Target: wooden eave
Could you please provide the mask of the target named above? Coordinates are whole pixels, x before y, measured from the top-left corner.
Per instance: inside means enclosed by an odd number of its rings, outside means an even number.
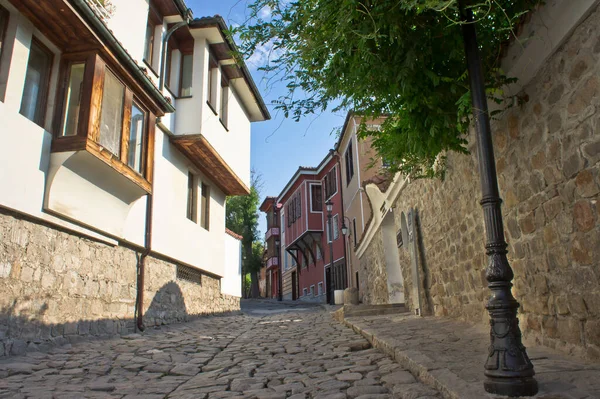
[[[172,136],[170,138],[171,143],[181,152],[205,175],[228,196],[237,195],[250,195],[250,188],[243,182],[202,134],[194,135]]]

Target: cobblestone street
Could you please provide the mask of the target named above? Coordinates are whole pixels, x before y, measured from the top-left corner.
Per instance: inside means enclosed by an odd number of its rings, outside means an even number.
[[[330,313],[319,306],[252,301],[243,304],[244,314],[218,317],[206,317],[187,323],[146,330],[144,334],[135,334],[107,340],[86,340],[52,350],[48,353],[30,352],[27,356],[7,358],[0,360],[0,398],[196,398],[346,398],[377,399],[392,398],[413,399],[440,398],[439,393],[417,382],[413,376],[376,349],[372,349],[364,338],[333,320]]]

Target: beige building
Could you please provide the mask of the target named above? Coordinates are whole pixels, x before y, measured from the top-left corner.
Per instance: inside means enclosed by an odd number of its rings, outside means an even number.
[[[355,251],[363,236],[371,217],[371,209],[363,185],[370,183],[378,184],[387,181],[384,177],[387,172],[381,159],[371,145],[371,138],[359,139],[358,133],[363,121],[366,129],[378,130],[383,120],[366,120],[350,111],[347,116],[335,149],[340,165],[344,219],[342,224],[348,229],[345,238],[346,251],[348,262],[348,286],[359,288],[359,297],[362,298],[366,287],[364,281],[361,282],[359,270],[359,260]]]

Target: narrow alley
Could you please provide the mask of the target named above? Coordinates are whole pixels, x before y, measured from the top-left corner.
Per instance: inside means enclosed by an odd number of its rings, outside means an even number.
[[[5,358],[0,361],[0,398],[143,398],[147,399],[170,398],[295,398],[371,398],[376,399],[393,398],[440,398],[439,393],[417,382],[414,377],[377,349],[372,349],[365,339],[333,320],[329,311],[320,305],[279,303],[270,301],[242,301],[243,314],[200,318],[192,322],[172,325],[111,339],[85,340],[44,353],[32,351],[25,356]]]

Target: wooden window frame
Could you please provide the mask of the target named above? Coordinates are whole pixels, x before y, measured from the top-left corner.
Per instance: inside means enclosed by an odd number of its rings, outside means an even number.
[[[134,92],[118,70],[110,65],[95,51],[62,55],[53,126],[54,134],[52,145],[52,152],[59,152],[85,150],[103,161],[147,192],[152,193],[154,154],[155,115],[151,110]],[[114,75],[125,88],[120,143],[120,155],[113,154],[99,144],[100,124],[105,75],[107,69]],[[76,134],[69,136],[61,136],[66,106],[67,88],[70,68],[71,64],[85,62],[84,75],[79,114],[79,121]],[[144,130],[142,137],[142,162],[141,173],[128,165],[129,142],[132,107],[133,103],[145,113]]]
[[[215,115],[219,115],[216,109],[217,105],[217,89],[218,87],[215,83],[215,77],[213,77],[213,71],[218,69],[218,63],[215,56],[209,50],[209,55],[207,85],[207,99],[206,103]]]
[[[46,126],[45,125],[47,113],[48,95],[50,91],[50,86],[52,78],[52,72],[55,54],[40,40],[33,36],[30,44],[38,46],[44,53],[49,56],[49,67],[46,73],[44,84],[39,86],[43,88],[38,94],[39,102],[36,106],[36,114],[40,112],[39,120],[33,120],[31,121],[42,127]],[[26,70],[29,68],[29,60],[31,56],[31,45],[30,48]],[[23,96],[21,99],[21,105],[22,107]],[[35,116],[34,119],[38,119]]]

